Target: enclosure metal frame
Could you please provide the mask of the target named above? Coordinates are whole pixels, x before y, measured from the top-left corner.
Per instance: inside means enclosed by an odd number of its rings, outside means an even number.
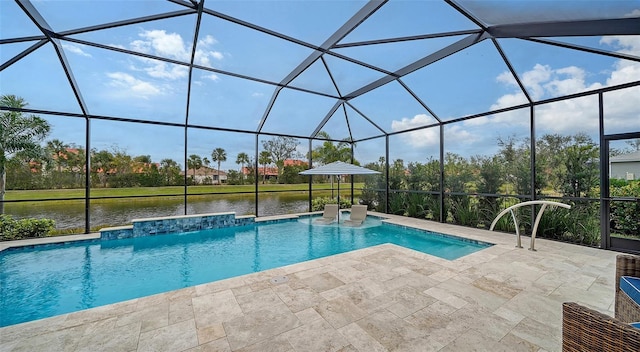
[[[169,0],[185,9],[161,14],[136,18],[58,32],[54,31],[30,0],[16,0],[17,4],[40,30],[42,35],[17,38],[0,38],[0,44],[36,41],[33,45],[0,65],[1,72],[47,43],[52,44],[82,113],[71,113],[33,109],[16,109],[0,105],[0,111],[8,111],[80,118],[85,119],[85,149],[90,150],[91,120],[102,120],[184,128],[184,161],[186,169],[189,130],[194,129],[251,134],[255,135],[255,170],[259,168],[258,161],[260,136],[281,136],[308,140],[310,152],[314,140],[325,140],[316,136],[337,110],[342,107],[349,131],[352,154],[354,145],[360,142],[380,138],[385,139],[385,211],[388,212],[389,195],[393,190],[389,190],[389,136],[430,128],[439,128],[440,188],[438,192],[440,207],[439,221],[444,222],[444,199],[449,194],[444,187],[444,126],[466,120],[526,108],[530,109],[531,173],[535,176],[535,106],[593,95],[599,95],[600,170],[601,190],[599,201],[601,205],[602,240],[601,247],[610,249],[611,243],[607,223],[609,202],[607,165],[608,157],[608,141],[621,138],[638,138],[640,131],[616,135],[604,135],[603,93],[640,86],[640,81],[539,101],[534,101],[498,42],[497,38],[513,38],[621,59],[640,62],[640,57],[549,40],[545,37],[573,36],[640,35],[640,18],[628,18],[517,23],[490,26],[454,0],[444,0],[448,5],[477,25],[478,29],[348,43],[340,43],[349,33],[386,4],[388,0],[370,0],[323,43],[318,46],[205,7],[205,0],[197,1]],[[64,41],[85,45],[188,67],[189,71],[187,82],[188,89],[184,123],[177,123],[142,120],[120,116],[101,116],[90,113],[62,47]],[[402,81],[402,77],[485,40],[491,41],[528,101],[524,104],[445,121],[438,117],[427,104]],[[202,16],[206,14],[311,49],[312,53],[279,82],[275,82],[195,64],[195,56]],[[275,88],[256,130],[247,130],[197,125],[189,122],[192,74],[194,68],[271,85]],[[188,15],[197,15],[190,61],[184,62],[70,37],[78,34]],[[386,131],[350,103],[351,100],[393,81],[397,82],[422,106],[434,117],[436,123],[408,130],[393,132]],[[336,103],[325,116],[311,135],[294,135],[265,132],[263,128],[282,89],[290,89],[336,99]],[[393,72],[342,55],[332,50],[341,48],[452,36],[465,36],[460,40]],[[383,77],[348,93],[341,92],[325,59],[327,54],[382,73]],[[323,63],[336,89],[337,95],[292,86],[291,82],[319,59]],[[378,130],[381,134],[356,140],[351,132],[347,105]],[[85,233],[90,231],[91,199],[123,197],[91,197],[90,172],[85,172],[85,196],[81,198],[38,199],[29,201],[85,200]],[[158,196],[184,196],[184,213],[187,214],[188,195],[187,175],[185,171],[184,193]],[[258,217],[259,187],[259,174],[255,173],[255,210]],[[523,199],[536,200],[535,177],[531,178],[531,195],[521,195]],[[90,170],[91,156],[87,151],[85,159],[86,170]],[[312,186],[309,182],[309,208],[311,208]],[[21,202],[4,200],[4,203]],[[313,163],[309,154],[309,164]]]

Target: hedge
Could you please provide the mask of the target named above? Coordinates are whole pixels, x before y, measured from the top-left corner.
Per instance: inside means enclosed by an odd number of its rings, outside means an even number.
[[[29,218],[17,220],[8,215],[2,214],[4,215],[0,215],[0,240],[4,241],[38,237],[45,237],[51,233],[55,226],[54,220],[48,219],[41,219]]]

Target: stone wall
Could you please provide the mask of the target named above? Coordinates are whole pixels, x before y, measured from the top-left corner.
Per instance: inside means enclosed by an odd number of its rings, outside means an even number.
[[[217,213],[215,214],[206,214],[142,219],[133,219],[132,225],[119,227],[105,228],[100,230],[101,240],[107,240],[128,238],[195,231],[227,227],[250,225],[255,222],[255,216],[244,216],[236,217],[234,213]]]

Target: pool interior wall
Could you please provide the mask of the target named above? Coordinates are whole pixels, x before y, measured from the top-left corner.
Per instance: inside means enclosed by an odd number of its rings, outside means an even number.
[[[487,247],[492,244],[385,223],[378,217],[369,216],[361,228],[351,228],[340,224],[314,225],[311,216],[295,217],[282,220],[262,222],[249,225],[158,236],[135,237],[117,240],[95,240],[40,246],[18,247],[0,252],[0,279],[3,293],[0,299],[0,327],[103,305],[273,268],[385,243],[392,243],[449,259],[453,259]]]

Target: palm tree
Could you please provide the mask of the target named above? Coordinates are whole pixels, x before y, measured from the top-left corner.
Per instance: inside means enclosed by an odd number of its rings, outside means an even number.
[[[217,162],[217,169],[218,185],[222,184],[221,183],[220,170],[220,166],[221,162],[227,161],[227,157],[226,152],[223,148],[216,148],[212,151],[211,158],[212,156],[212,161]]]
[[[12,156],[18,154],[27,158],[35,158],[43,155],[42,149],[39,143],[46,138],[50,131],[51,126],[46,120],[34,115],[25,115],[19,111],[3,111],[0,115],[0,214],[4,214],[4,198],[6,190],[6,171],[5,166],[8,159]],[[14,95],[2,95],[0,98],[0,106],[22,109],[28,105],[23,99]]]
[[[262,182],[264,185],[266,178],[266,166],[272,162],[271,156],[270,152],[265,150],[260,153],[258,161],[259,161],[259,164],[263,165],[263,182]]]
[[[56,164],[58,173],[62,171],[62,165],[68,162],[67,148],[70,146],[57,139],[52,140],[47,142],[46,147],[47,152],[48,150],[49,157],[50,155]]]
[[[205,156],[202,160],[202,162],[205,167],[204,171],[205,181],[207,180],[207,172],[211,164],[211,161],[206,157]]]
[[[138,155],[140,156],[133,157],[132,162],[134,169],[133,171],[139,173],[143,174],[149,172],[152,168],[152,160],[150,155]]]
[[[180,166],[177,162],[172,159],[166,158],[168,159],[162,159],[160,163],[160,171],[164,178],[165,185],[173,185],[175,179],[179,176],[180,171]]]
[[[195,178],[196,170],[202,167],[202,162],[203,164],[201,157],[195,154],[192,154],[187,161],[187,170],[192,168],[194,172],[192,177],[195,184]]]
[[[241,176],[241,184],[244,184],[244,172],[243,174],[244,168],[244,164],[250,163],[249,162],[249,157],[247,153],[242,152],[237,155],[236,163],[239,164],[241,164],[241,168],[240,172]]]
[[[350,163],[352,158],[351,147],[348,140],[342,140],[336,145],[330,140],[331,138],[329,134],[324,131],[320,131],[316,136],[327,140],[320,146],[317,147],[312,150],[312,156],[313,160],[316,160],[323,164],[328,164],[337,161],[341,161]],[[330,176],[332,195],[333,198],[333,176]]]
[[[349,163],[351,162],[351,147],[348,139],[342,140],[336,146],[330,139],[332,138],[324,131],[320,131],[317,136],[327,140],[322,145],[315,148],[312,152],[313,159],[318,161],[324,164],[328,164],[337,161],[341,161]]]
[[[91,158],[91,172],[97,175],[98,180],[102,184],[103,188],[106,188],[108,179],[108,175],[115,167],[114,161],[114,157],[112,153],[106,150],[97,151],[92,149]]]
[[[85,172],[86,154],[84,148],[72,144],[68,147],[72,148],[72,150],[68,150],[65,155],[68,169],[72,174],[74,179],[78,186],[84,186],[84,180],[82,176]]]

